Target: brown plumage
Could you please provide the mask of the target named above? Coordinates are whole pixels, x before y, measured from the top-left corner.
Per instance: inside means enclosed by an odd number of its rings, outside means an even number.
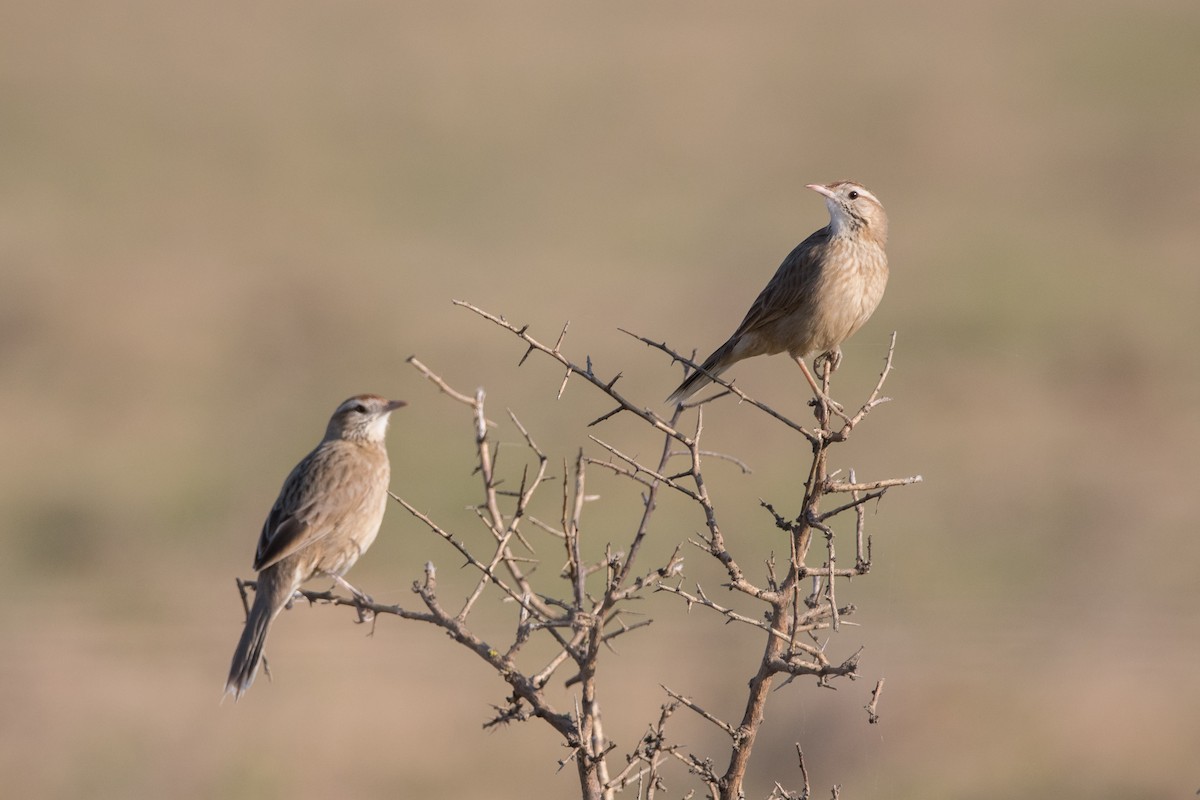
[[[786,351],[799,364],[815,394],[822,395],[804,360],[814,354],[826,354],[834,370],[841,358],[840,344],[858,330],[872,314],[883,295],[889,273],[885,248],[888,230],[887,217],[878,199],[860,184],[843,181],[825,185],[812,184],[807,187],[823,195],[831,218],[830,224],[809,236],[788,255],[755,301],[734,334],[705,360],[667,399],[673,404],[682,402],[740,360],[759,355],[770,355]]]
[[[255,679],[270,625],[304,581],[320,576],[329,577],[361,596],[341,578],[376,538],[385,510],[390,473],[385,437],[390,413],[406,403],[368,394],[346,399],[332,415],[321,443],[290,472],[266,520],[257,547],[253,568],[258,572],[256,595],[233,658],[225,691],[239,700]]]

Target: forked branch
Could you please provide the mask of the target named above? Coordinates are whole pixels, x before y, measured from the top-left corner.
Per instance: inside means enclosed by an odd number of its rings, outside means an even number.
[[[575,766],[583,799],[608,800],[628,788],[647,800],[666,790],[665,770],[684,767],[714,800],[740,800],[771,690],[800,678],[815,678],[818,687],[858,677],[862,647],[839,658],[837,633],[856,609],[838,596],[848,594],[847,579],[866,575],[872,564],[865,507],[893,488],[919,483],[921,476],[859,481],[852,469],[845,480],[829,469],[830,448],[846,441],[872,410],[888,400],[881,392],[894,363],[894,334],[876,385],[858,409],[848,413],[829,400],[830,364],[821,374],[825,399],[811,402],[815,423],[800,423],[718,377],[722,392],[699,402],[676,406],[668,416],[617,388],[621,372],[602,378],[589,357],[579,364],[564,352],[568,323],[549,345],[499,316],[457,299],[457,304],[497,326],[523,344],[520,364],[536,353],[564,369],[556,396],[561,398],[573,376],[611,400],[615,409],[596,420],[632,423],[589,438],[584,447],[544,449],[511,409],[500,423],[487,418],[485,391],[461,392],[414,356],[408,362],[445,397],[468,410],[466,422],[473,441],[478,500],[471,505],[483,529],[472,535],[445,526],[399,495],[390,496],[470,569],[463,605],[447,610],[439,596],[437,572],[431,561],[413,586],[418,610],[328,592],[302,592],[311,603],[353,606],[363,614],[386,615],[434,625],[491,667],[507,688],[485,728],[540,718],[555,731],[567,753],[558,764]],[[753,659],[729,658],[729,684],[748,686],[739,719],[721,720],[704,700],[662,686],[667,698],[647,724],[645,735],[618,761],[601,719],[601,685],[601,669],[630,669],[630,664],[606,657],[617,638],[645,629],[653,619],[633,616],[628,604],[658,592],[683,601],[658,605],[673,626],[687,617],[670,611],[702,607],[714,613],[698,616],[750,628],[762,636],[762,653]],[[740,531],[728,541],[705,467],[712,462],[717,478],[750,470],[738,456],[703,450],[706,406],[729,396],[769,417],[813,455],[791,496],[763,505],[771,515],[759,531]],[[610,531],[600,542],[590,524],[588,480],[604,473],[632,490],[641,511],[627,530]],[[721,730],[730,740],[724,770],[713,756],[694,752],[668,735],[681,708]],[[699,587],[684,589],[684,550],[688,541],[718,563],[735,600],[716,602]],[[759,577],[734,554],[744,536],[778,537],[779,546]],[[679,518],[655,519],[663,489],[700,513],[704,523],[690,540]],[[484,637],[477,609],[502,603],[515,618],[512,628]],[[650,535],[672,537],[673,554],[662,564],[641,564]],[[793,793],[776,781],[772,798],[810,798],[808,766],[797,743],[803,789]],[[691,370],[698,365],[664,343],[624,332]],[[497,464],[498,437],[515,430],[506,446],[524,454]],[[644,459],[645,444],[624,445],[630,430],[655,437],[651,455]],[[839,566],[839,542],[853,536],[854,566]],[[876,723],[883,682],[880,678],[867,706],[869,720]],[[551,449],[564,468],[560,483],[547,477]],[[822,510],[827,495],[848,495],[849,500]],[[559,696],[550,684],[560,674],[569,696]],[[825,548],[811,549],[814,534]]]

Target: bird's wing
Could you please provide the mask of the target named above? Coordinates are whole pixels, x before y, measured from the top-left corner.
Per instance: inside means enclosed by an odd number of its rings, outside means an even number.
[[[371,482],[354,476],[359,470],[349,470],[353,453],[322,453],[319,447],[297,465],[287,479],[263,526],[253,568],[259,571],[324,538],[334,531],[346,517],[361,508],[371,491]]]
[[[756,299],[731,339],[747,333],[762,329],[804,305],[806,296],[814,291],[819,275],[816,274],[820,255],[827,245],[830,237],[830,229],[826,227],[815,232],[794,248],[784,260],[772,278]]]

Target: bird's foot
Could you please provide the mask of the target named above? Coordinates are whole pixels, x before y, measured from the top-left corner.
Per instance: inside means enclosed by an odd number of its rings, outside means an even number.
[[[812,391],[814,396],[809,405],[814,407],[819,424],[823,427],[827,426],[831,411],[844,418],[845,414],[843,407],[828,395],[829,375],[841,359],[840,349],[836,349],[823,354],[814,361],[814,365],[822,374],[821,384],[816,380],[802,357],[794,357]]]
[[[334,575],[333,578],[336,585],[340,586],[349,592],[360,604],[373,604],[373,599],[369,596],[352,585],[340,576]],[[361,605],[356,607],[357,613],[357,622],[360,624],[374,620],[375,615],[374,611]]]
[[[837,370],[840,365],[843,356],[840,347],[838,347],[819,355],[814,359],[813,366],[817,374],[822,375],[823,379],[827,382],[830,375]]]

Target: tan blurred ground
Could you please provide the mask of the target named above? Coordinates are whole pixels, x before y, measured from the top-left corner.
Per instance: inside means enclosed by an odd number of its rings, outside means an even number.
[[[889,495],[874,518],[876,571],[847,590],[863,612],[830,646],[848,654],[864,643],[863,676],[888,678],[879,727],[864,723],[870,679],[825,692],[800,684],[775,695],[751,788],[761,797],[774,777],[794,779],[792,742],[805,743],[818,796],[838,781],[846,798],[1184,798],[1200,787],[1200,587],[1197,544],[1200,143],[1200,5],[1193,1],[1032,3],[455,3],[8,3],[0,12],[0,482],[0,776],[10,797],[573,797],[572,772],[555,773],[558,743],[536,723],[488,734],[480,729],[503,686],[437,632],[387,619],[369,640],[344,611],[302,609],[284,617],[269,648],[277,673],[238,705],[216,703],[241,620],[232,578],[247,574],[260,521],[288,469],[315,441],[330,409],[348,394],[369,390],[409,399],[391,433],[395,488],[413,502],[477,535],[461,508],[473,499],[468,421],[402,362],[412,352],[464,389],[487,385],[494,417],[512,406],[556,459],[570,455],[603,405],[576,386],[556,405],[557,372],[543,364],[512,370],[521,349],[448,301],[466,297],[552,338],[569,318],[567,347],[649,404],[668,394],[680,375],[616,327],[706,351],[727,335],[783,255],[826,216],[804,183],[855,177],[882,197],[892,218],[892,285],[875,319],[847,346],[841,397],[866,391],[892,329],[901,341],[890,395],[840,462],[867,478],[923,473],[925,485]],[[627,638],[609,663],[607,726],[624,753],[657,710],[660,679],[732,716],[760,644],[657,595],[646,610],[677,623]],[[754,476],[718,470],[728,534],[758,561],[774,544],[758,496],[785,503],[802,447],[730,403],[708,415],[710,444],[750,460]],[[407,588],[427,558],[439,563],[450,593],[467,581],[449,551],[395,507],[355,581],[383,601],[413,603]],[[779,357],[738,365],[739,383],[782,404],[804,389],[796,369]],[[625,488],[596,478],[606,501],[591,536],[622,541],[637,510]],[[671,500],[655,535],[666,550],[700,525],[691,509]],[[704,726],[680,719],[678,735],[699,748],[716,741]],[[691,576],[718,580],[693,553]]]

